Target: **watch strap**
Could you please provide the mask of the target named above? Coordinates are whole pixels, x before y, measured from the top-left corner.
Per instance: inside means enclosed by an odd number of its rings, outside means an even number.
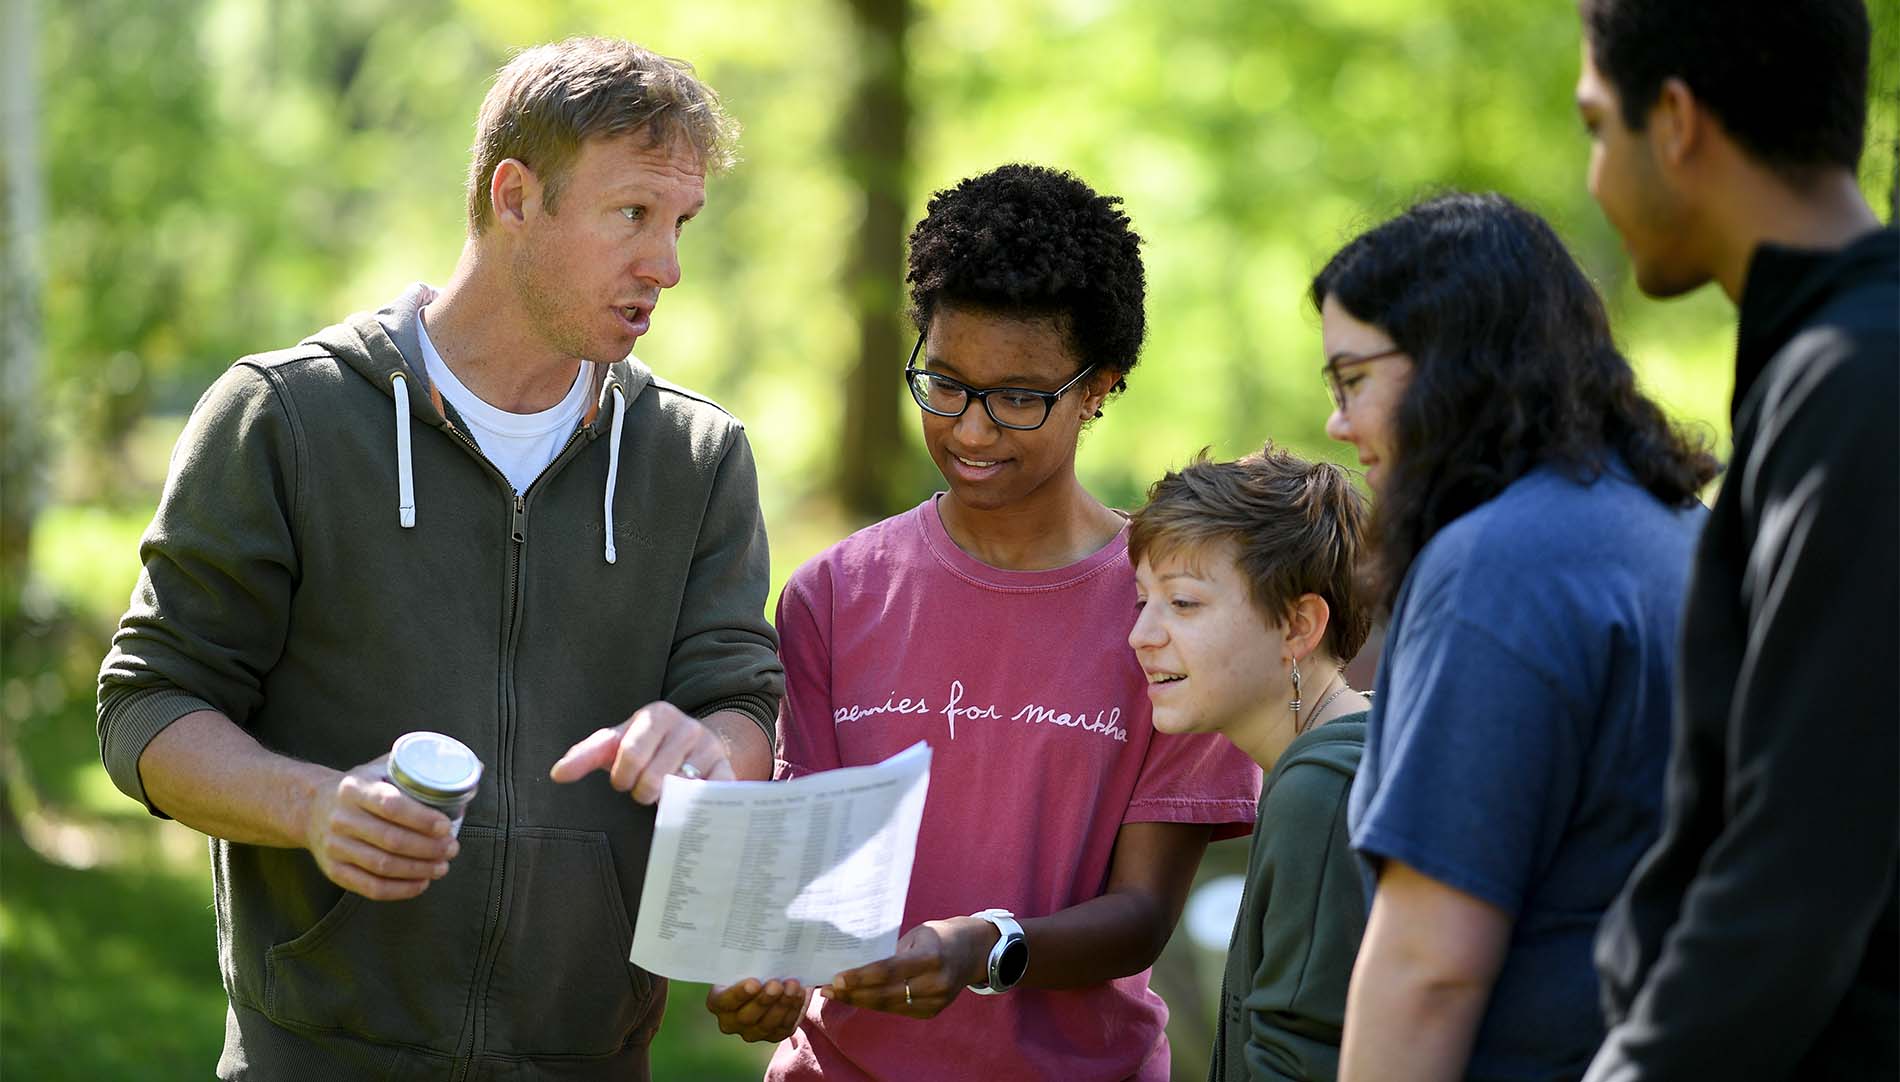
[[[975,918],[986,920],[998,929],[999,935],[988,956],[986,967],[987,976],[983,985],[972,984],[967,987],[976,994],[995,995],[1008,991],[1014,984],[997,987],[999,966],[1009,948],[1016,944],[1026,944],[1026,938],[1019,923],[1008,909],[990,908],[971,915]]]

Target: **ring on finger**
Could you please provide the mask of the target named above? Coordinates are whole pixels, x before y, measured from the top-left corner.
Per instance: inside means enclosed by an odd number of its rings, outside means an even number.
[[[911,1007],[913,1000],[910,985],[907,980],[904,985],[905,1001],[906,1005]]]
[[[700,770],[690,762],[684,762],[677,771],[677,774],[685,779],[695,781],[702,780],[704,776]]]

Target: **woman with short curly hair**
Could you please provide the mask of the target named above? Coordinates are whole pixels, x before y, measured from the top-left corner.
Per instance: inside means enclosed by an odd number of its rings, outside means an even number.
[[[1127,519],[1086,492],[1074,472],[1078,437],[1135,366],[1145,327],[1139,239],[1117,204],[1065,172],[1011,164],[937,193],[911,238],[909,280],[918,338],[903,375],[920,412],[925,445],[948,486],[912,510],[859,531],[805,564],[784,587],[777,614],[788,686],[778,725],[780,777],[879,761],[922,739],[933,747],[932,777],[895,956],[840,974],[807,1004],[797,987],[749,981],[713,995],[725,1028],[758,1040],[782,1038],[769,1079],[1167,1079],[1166,1008],[1148,986],[1148,970],[1171,934],[1209,838],[1248,833],[1261,776],[1253,761],[1218,737],[1156,734],[1142,670],[1125,644],[1136,611]]]

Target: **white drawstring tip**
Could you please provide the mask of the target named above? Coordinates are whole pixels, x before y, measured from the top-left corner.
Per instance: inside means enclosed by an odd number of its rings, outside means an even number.
[[[614,401],[614,408],[610,439],[609,464],[604,496],[604,560],[610,565],[616,563],[617,555],[614,539],[614,517],[613,510],[626,402],[618,382],[609,385]]]
[[[399,525],[406,529],[414,527],[416,518],[410,436],[410,412],[406,378],[399,372],[392,372],[390,378],[394,402],[399,496]]]

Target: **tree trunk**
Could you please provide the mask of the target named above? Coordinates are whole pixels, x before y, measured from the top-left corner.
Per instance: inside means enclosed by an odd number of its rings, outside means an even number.
[[[1900,224],[1900,124],[1897,123],[1892,145],[1893,157],[1892,167],[1893,171],[1890,181],[1889,216],[1887,221],[1889,226]],[[1900,89],[1896,89],[1895,94],[1900,97]]]
[[[862,194],[864,210],[846,272],[846,290],[855,305],[859,345],[857,359],[847,379],[844,427],[837,477],[839,493],[848,513],[865,521],[890,515],[911,501],[898,489],[903,458],[901,369],[907,344],[901,325],[911,114],[907,83],[906,33],[912,20],[911,0],[846,0],[857,39],[860,71],[841,138],[846,171]]]
[[[31,530],[41,497],[42,442],[38,417],[39,410],[41,234],[45,217],[37,92],[38,0],[0,0],[0,147],[5,147],[4,178],[0,183],[5,205],[0,223],[0,653],[12,659],[9,672],[19,672],[22,592],[26,578]],[[12,748],[0,746],[0,832],[19,833],[13,814]],[[0,724],[8,742],[18,728],[13,718]]]
[[[0,621],[13,622],[24,578],[28,541],[41,496],[41,443],[39,423],[40,313],[40,238],[45,218],[37,91],[38,0],[0,0],[5,9],[0,14],[0,146],[4,146],[4,226],[0,228],[0,427],[0,601]]]
[[[1868,84],[1876,102],[1870,102],[1869,121],[1875,114],[1875,103],[1884,97],[1887,105],[1896,109],[1891,134],[1891,165],[1888,226],[1900,225],[1900,10],[1889,9],[1885,19],[1874,17],[1871,65]]]

